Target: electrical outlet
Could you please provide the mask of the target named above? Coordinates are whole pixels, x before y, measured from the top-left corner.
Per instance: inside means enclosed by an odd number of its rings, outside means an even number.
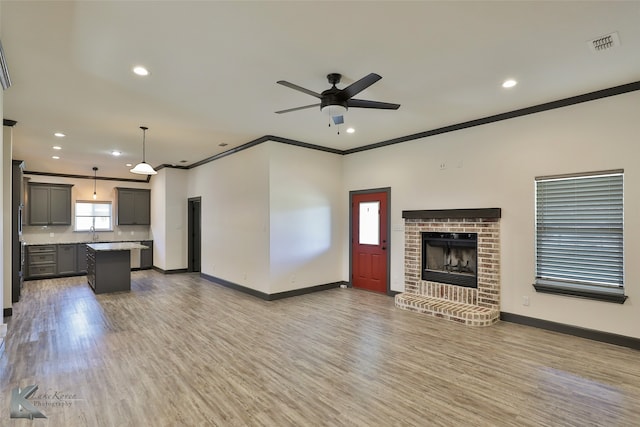
[[[529,296],[523,296],[522,302],[524,306],[528,306],[530,305],[530,301]]]
[[[53,238],[55,235],[55,233],[51,232],[50,234],[49,232],[49,237]]]
[[[441,161],[439,164],[439,169],[441,170],[445,170],[447,166],[446,163],[447,162]]]

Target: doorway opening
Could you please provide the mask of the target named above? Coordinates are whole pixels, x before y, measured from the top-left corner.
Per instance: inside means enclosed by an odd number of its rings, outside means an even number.
[[[201,197],[188,198],[188,272],[201,272]]]

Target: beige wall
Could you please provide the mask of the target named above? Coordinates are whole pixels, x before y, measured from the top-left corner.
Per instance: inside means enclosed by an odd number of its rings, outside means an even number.
[[[341,220],[347,205],[347,199],[342,193],[342,157],[337,155],[273,142],[269,142],[270,158],[269,181],[270,245],[269,259],[270,263],[270,293],[274,293],[341,281],[344,258],[342,251],[342,242],[345,231]]]
[[[269,293],[269,194],[268,149],[265,143],[255,147],[204,165],[189,171],[188,186],[188,197],[201,197],[202,229],[201,266],[202,273],[220,278],[265,293]]]
[[[403,291],[403,227],[402,210],[502,207],[501,236],[502,258],[501,282],[501,311],[639,338],[640,311],[637,306],[640,296],[640,264],[634,261],[640,258],[640,223],[636,220],[640,213],[640,146],[638,139],[640,124],[637,116],[640,92],[626,94],[387,147],[346,156],[344,160],[344,192],[379,187],[391,187],[391,288],[397,291]],[[624,305],[538,293],[531,287],[534,280],[534,177],[545,175],[614,169],[625,169],[625,280],[628,299]],[[530,306],[523,306],[523,296],[530,297]],[[446,169],[440,170],[440,163],[446,163]],[[342,276],[348,276],[346,267]]]
[[[189,197],[202,196],[202,272],[268,294],[340,281],[343,261],[341,219],[346,201],[341,192],[341,156],[273,142],[268,142],[191,170],[189,174]]]
[[[154,240],[154,266],[166,271],[183,269],[187,268],[187,184],[188,174],[186,170],[164,168],[151,178],[151,185],[152,189],[151,196],[151,227]]]

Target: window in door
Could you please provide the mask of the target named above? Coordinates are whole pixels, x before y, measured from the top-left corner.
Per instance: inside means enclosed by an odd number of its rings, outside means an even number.
[[[372,202],[361,202],[359,205],[359,244],[378,245],[379,243],[379,229],[380,231],[379,217],[380,201],[376,201]]]

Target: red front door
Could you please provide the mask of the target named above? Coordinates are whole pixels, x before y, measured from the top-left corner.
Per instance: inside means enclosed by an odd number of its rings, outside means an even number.
[[[386,293],[388,289],[387,268],[388,235],[387,222],[387,192],[377,192],[373,193],[365,193],[353,194],[351,199],[352,207],[352,252],[352,286],[368,290]]]

